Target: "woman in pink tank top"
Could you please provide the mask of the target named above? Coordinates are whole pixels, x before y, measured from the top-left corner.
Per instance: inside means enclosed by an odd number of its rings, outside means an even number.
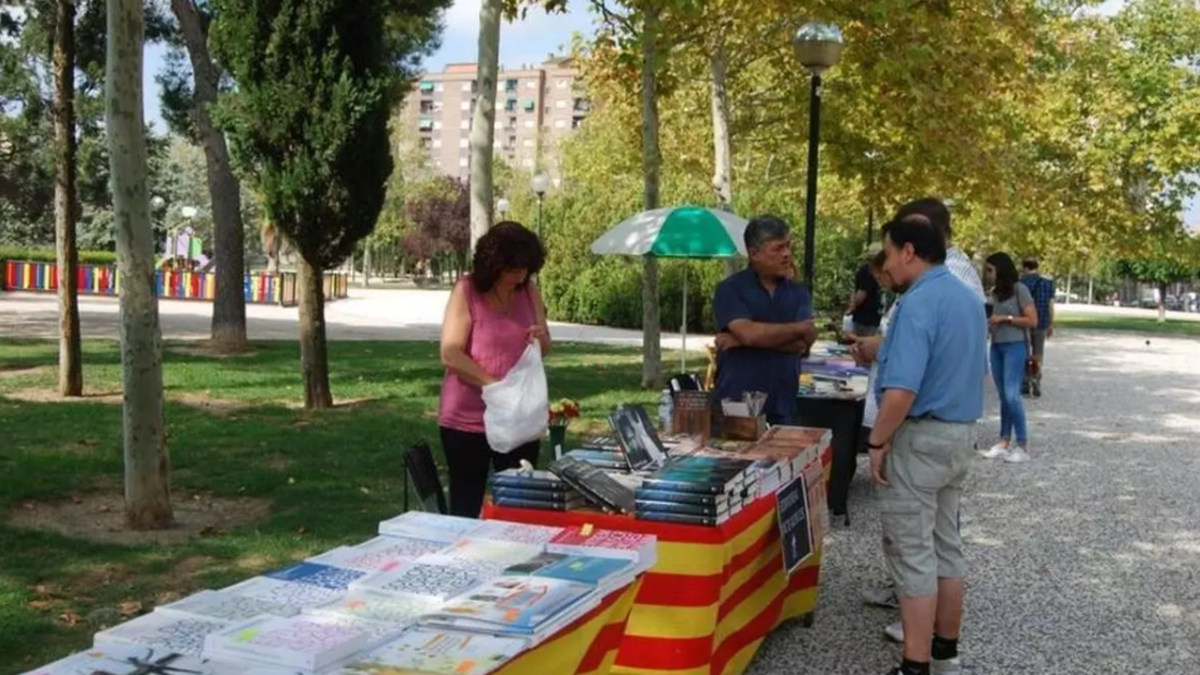
[[[506,454],[494,452],[487,442],[483,420],[485,406],[482,397],[482,387],[502,379],[516,363],[532,340],[539,343],[544,356],[551,346],[543,300],[531,278],[544,264],[544,250],[536,235],[516,222],[501,222],[489,230],[476,244],[472,272],[456,284],[446,308],[441,340],[441,357],[446,369],[439,405],[439,423],[443,450],[450,478],[450,510],[453,515],[477,518],[482,506],[490,466],[497,471],[518,467],[522,458],[536,465],[541,443],[535,440]]]

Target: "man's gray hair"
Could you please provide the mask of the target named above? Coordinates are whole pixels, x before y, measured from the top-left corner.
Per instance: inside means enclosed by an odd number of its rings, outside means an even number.
[[[789,234],[789,227],[785,221],[775,216],[766,215],[756,217],[749,221],[744,232],[744,243],[747,250],[760,249],[770,241],[787,238]]]

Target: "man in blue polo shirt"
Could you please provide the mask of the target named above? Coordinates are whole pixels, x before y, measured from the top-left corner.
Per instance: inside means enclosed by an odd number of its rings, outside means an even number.
[[[756,391],[768,394],[765,413],[770,424],[792,424],[796,417],[796,403],[801,355],[806,353],[815,339],[810,295],[804,286],[793,281],[794,271],[788,225],[780,219],[772,216],[761,216],[750,221],[743,235],[750,266],[720,282],[715,290],[714,311],[719,330],[716,341],[719,351],[716,390],[716,404],[725,399],[741,400],[745,392]]]
[[[885,228],[886,271],[898,285],[909,288],[897,306],[878,357],[878,415],[868,440],[872,478],[877,485],[885,558],[899,597],[904,636],[903,662],[889,675],[959,674],[957,644],[960,631],[966,570],[958,522],[963,483],[973,455],[974,423],[982,415],[986,333],[985,312],[974,293],[947,269],[945,237],[924,216],[912,215],[890,222]]]

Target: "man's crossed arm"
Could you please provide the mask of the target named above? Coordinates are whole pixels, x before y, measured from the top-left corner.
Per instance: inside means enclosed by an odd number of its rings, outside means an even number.
[[[724,350],[735,347],[749,347],[774,350],[789,353],[806,353],[816,339],[815,325],[812,320],[784,323],[767,323],[754,321],[747,319],[737,319],[730,323],[727,331],[717,335],[717,345],[719,349]]]

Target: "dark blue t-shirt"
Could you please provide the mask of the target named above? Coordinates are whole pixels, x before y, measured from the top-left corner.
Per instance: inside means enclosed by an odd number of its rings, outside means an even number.
[[[765,413],[772,422],[794,422],[800,365],[800,355],[767,349],[742,347],[722,352],[719,357],[715,404],[726,398],[738,400],[748,391],[761,391],[768,395]],[[732,275],[718,284],[715,292],[714,311],[718,330],[727,331],[730,324],[739,318],[761,323],[790,323],[810,320],[812,316],[811,299],[804,285],[785,280],[780,281],[773,295],[768,293],[753,270],[747,269]]]

